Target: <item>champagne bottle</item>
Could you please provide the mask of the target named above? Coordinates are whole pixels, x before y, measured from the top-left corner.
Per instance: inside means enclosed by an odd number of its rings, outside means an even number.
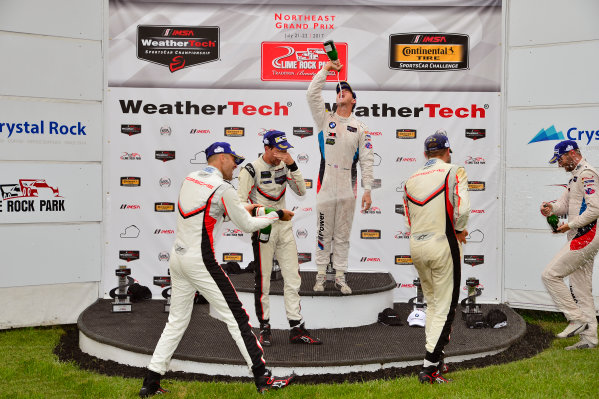
[[[266,243],[269,241],[270,235],[272,229],[272,225],[269,225],[264,228],[259,230],[258,235],[258,240],[262,243]],[[276,209],[272,208],[267,208],[265,207],[263,212],[266,214],[273,212],[276,212]]]
[[[335,46],[333,40],[329,40],[323,43],[325,51],[327,54],[328,58],[332,61],[337,61],[338,59],[338,54]]]
[[[559,221],[558,217],[555,215],[550,215],[546,217],[548,223],[551,227],[553,231],[553,232],[557,232]]]

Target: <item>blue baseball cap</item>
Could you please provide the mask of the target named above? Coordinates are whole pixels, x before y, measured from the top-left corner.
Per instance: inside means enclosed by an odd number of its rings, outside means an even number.
[[[343,89],[349,90],[352,94],[354,99],[356,99],[356,95],[347,81],[341,81],[336,87],[336,93],[338,93]]]
[[[450,153],[451,151],[449,141],[447,135],[442,131],[438,131],[433,134],[427,137],[424,144],[424,148],[425,152],[432,151],[447,149],[450,149]]]
[[[285,133],[281,131],[273,130],[269,130],[271,131],[266,132],[264,136],[263,143],[268,146],[275,147],[281,150],[286,150],[293,147],[288,142]]]
[[[575,150],[579,148],[576,141],[570,140],[565,140],[555,145],[554,150],[554,155],[549,161],[550,164],[556,163],[562,155],[567,153],[571,150]]]
[[[244,157],[236,154],[232,149],[229,143],[225,142],[215,142],[205,149],[206,159],[209,159],[212,155],[221,154],[232,154],[235,159],[235,163],[238,165],[242,163],[245,159]]]

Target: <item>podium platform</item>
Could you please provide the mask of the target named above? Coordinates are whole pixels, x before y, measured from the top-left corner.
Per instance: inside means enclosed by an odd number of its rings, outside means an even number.
[[[350,276],[354,293],[350,296],[343,296],[331,286],[317,296],[311,291],[313,277],[302,275],[302,304],[309,295],[321,308],[309,312],[302,306],[302,313],[311,332],[323,341],[323,345],[317,346],[290,344],[288,327],[273,330],[273,346],[264,348],[267,365],[275,374],[320,375],[327,374],[342,375],[357,372],[374,372],[390,368],[402,368],[422,365],[425,337],[423,328],[409,327],[406,320],[412,309],[408,304],[392,304],[404,322],[404,326],[387,326],[374,322],[354,327],[312,328],[318,321],[329,317],[325,308],[331,299],[340,300],[352,311],[349,300],[366,298],[370,295],[388,291],[379,287],[391,286],[386,274],[364,276],[364,286],[360,289],[357,276]],[[84,352],[98,358],[136,367],[146,367],[168,317],[164,310],[164,300],[152,300],[134,304],[132,313],[111,313],[111,300],[99,300],[81,314],[78,321],[80,349]],[[190,324],[171,361],[171,370],[217,377],[250,377],[250,373],[224,323],[210,315],[209,305],[195,305]],[[482,310],[485,315],[492,307],[502,310],[508,316],[508,326],[500,329],[468,329],[462,320],[460,306],[452,327],[451,341],[445,349],[447,363],[454,363],[502,352],[520,340],[526,332],[526,324],[520,316],[506,305],[483,305]],[[231,279],[242,296],[250,283],[252,275],[232,275]],[[372,308],[367,311],[374,319],[383,308]],[[246,308],[250,316],[253,312],[253,295],[251,305]],[[366,281],[379,288],[368,288]],[[277,288],[273,283],[275,298]]]

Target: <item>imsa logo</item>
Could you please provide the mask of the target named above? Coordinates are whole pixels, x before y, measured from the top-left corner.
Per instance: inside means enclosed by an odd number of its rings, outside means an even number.
[[[484,255],[464,255],[464,263],[474,267],[484,263]]]
[[[241,253],[223,253],[223,262],[242,262],[243,260],[243,254]]]
[[[414,129],[397,129],[396,132],[396,138],[399,139],[415,139],[417,136],[417,131]]]
[[[224,130],[224,136],[229,137],[243,137],[245,133],[245,129],[242,127],[225,127]]]
[[[412,265],[413,263],[412,259],[410,255],[395,255],[395,264],[398,265]]]
[[[156,202],[154,205],[154,211],[157,212],[174,212],[175,210],[175,204],[171,202]]]
[[[469,69],[469,36],[464,34],[455,34],[431,32],[427,33],[409,33],[393,34],[389,36],[389,69],[427,71],[454,70]]]
[[[364,229],[360,231],[360,238],[363,239],[380,239],[381,237],[381,230],[371,229]]]
[[[362,257],[360,260],[360,262],[381,262],[381,258],[375,257]]]
[[[485,191],[485,188],[486,186],[484,181],[468,181],[468,191]]]
[[[127,187],[139,187],[141,184],[141,178],[139,177],[121,177],[120,180],[120,186]]]

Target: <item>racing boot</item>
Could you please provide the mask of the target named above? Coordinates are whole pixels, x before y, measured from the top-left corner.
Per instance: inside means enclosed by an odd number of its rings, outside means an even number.
[[[431,366],[429,367],[423,367],[421,371],[419,372],[418,377],[420,383],[427,384],[433,384],[437,383],[439,384],[448,383],[453,380],[447,378],[443,376],[439,370],[438,366]]]
[[[269,323],[261,323],[260,328],[260,332],[259,341],[262,346],[266,347],[270,347],[272,344],[272,340],[271,327]]]
[[[295,344],[300,344],[319,345],[323,343],[317,338],[310,335],[309,331],[304,328],[304,322],[298,326],[294,327],[290,330],[290,343]]]
[[[348,284],[347,285],[345,274],[344,275],[338,276],[335,277],[335,287],[339,290],[340,290],[342,294],[347,295],[351,294],[353,292],[352,291]]]
[[[143,398],[159,394],[164,394],[168,392],[167,390],[163,389],[160,385],[160,381],[161,375],[153,371],[149,370],[147,374],[143,381],[142,387],[139,392],[139,396]]]
[[[584,331],[588,328],[588,324],[584,322],[580,321],[578,321],[572,320],[574,321],[570,321],[569,325],[560,333],[559,332],[556,336],[559,338],[565,338],[572,337],[575,335],[579,334]]]
[[[315,284],[313,288],[314,291],[320,292],[324,291],[324,287],[326,282],[326,274],[317,273],[316,278],[316,280]]]
[[[258,393],[263,393],[269,390],[274,389],[282,389],[291,384],[295,377],[294,374],[284,377],[273,377],[270,370],[266,370],[265,374],[261,376],[255,378],[255,382],[257,389]]]
[[[582,336],[580,341],[570,346],[565,347],[565,350],[590,349],[595,348],[597,345],[590,342],[583,337]]]

